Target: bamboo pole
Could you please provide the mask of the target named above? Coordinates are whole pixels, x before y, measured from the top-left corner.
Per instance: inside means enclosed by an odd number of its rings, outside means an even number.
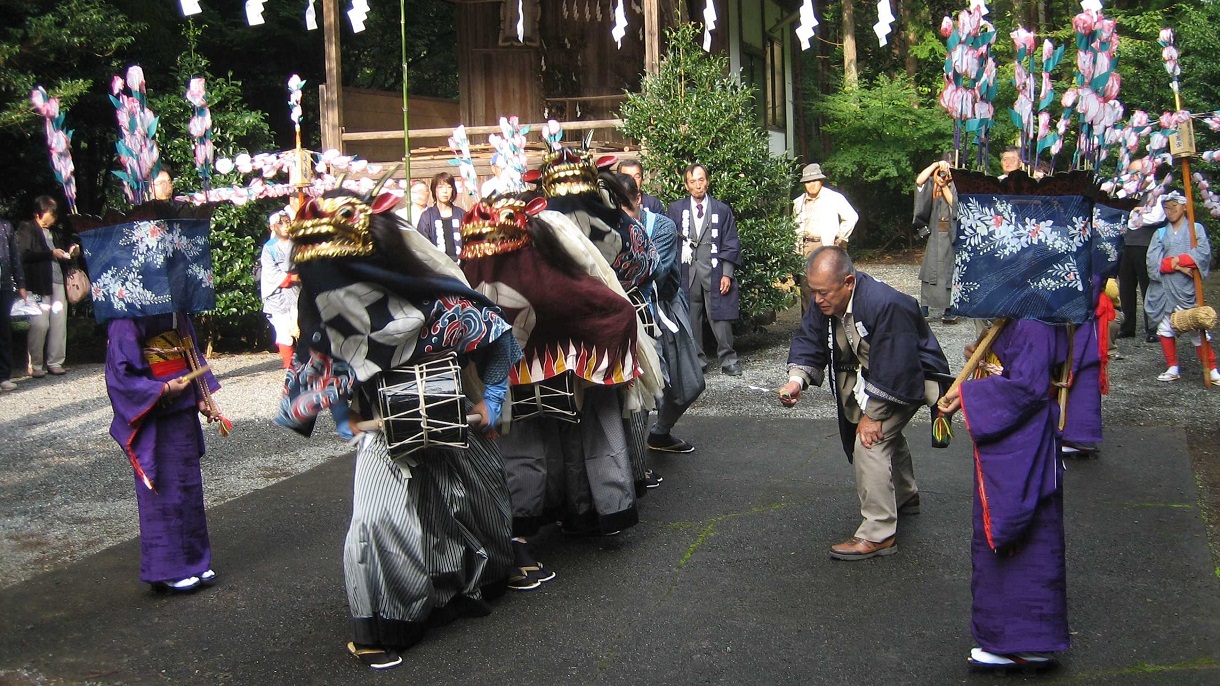
[[[959,373],[945,395],[958,390],[964,381],[970,377],[989,351],[996,338],[1009,321],[1005,318],[997,318],[984,334],[966,364]],[[937,403],[943,410],[947,405],[943,397]]]
[[[1186,212],[1189,234],[1192,248],[1197,247],[1198,242],[1195,230],[1195,219],[1193,193],[1193,183],[1190,167],[1190,158],[1193,154],[1193,126],[1187,130],[1192,138],[1190,147],[1191,152],[1182,154],[1180,158],[1182,169],[1183,184],[1186,201]],[[1200,358],[1205,389],[1211,387],[1210,369],[1207,364],[1212,355],[1211,349],[1206,330],[1199,333],[1201,338]],[[1201,307],[1205,304],[1204,299],[1201,273],[1197,265],[1192,271],[1195,290],[1196,307]],[[1182,110],[1180,90],[1175,79],[1174,85],[1175,105],[1178,112]]]
[[[409,187],[411,176],[411,166],[409,140],[408,112],[409,108],[408,91],[408,77],[409,73],[407,56],[406,33],[405,0],[400,0],[400,22],[402,85],[403,137],[404,151],[403,162],[405,170],[405,177]]]

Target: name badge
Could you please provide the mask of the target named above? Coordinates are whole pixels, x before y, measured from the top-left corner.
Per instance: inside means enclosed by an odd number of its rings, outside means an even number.
[[[861,321],[857,320],[855,323],[855,327],[857,332],[861,338],[865,338],[869,336],[869,334],[867,330]]]
[[[711,215],[712,221],[713,224],[719,223],[719,216],[716,212]]]

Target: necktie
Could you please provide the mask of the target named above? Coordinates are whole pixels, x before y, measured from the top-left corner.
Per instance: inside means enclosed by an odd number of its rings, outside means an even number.
[[[697,218],[701,220],[704,216],[703,203],[697,203],[696,207],[697,213]]]

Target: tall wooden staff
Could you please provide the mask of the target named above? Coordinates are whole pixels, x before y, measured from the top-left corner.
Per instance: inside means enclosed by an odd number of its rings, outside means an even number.
[[[1195,219],[1192,178],[1190,167],[1190,159],[1195,156],[1196,151],[1192,120],[1189,119],[1178,125],[1176,133],[1170,138],[1170,147],[1173,157],[1181,162],[1188,227],[1192,248],[1197,247],[1198,242],[1195,230]],[[1175,111],[1182,112],[1182,106],[1178,76],[1180,72],[1172,30],[1163,28],[1159,42],[1172,53],[1166,59],[1166,69],[1171,76],[1171,86],[1175,99]],[[1206,330],[1200,332],[1202,343],[1201,354],[1203,379],[1206,388],[1212,385],[1207,360],[1211,359],[1211,349]],[[1204,294],[1200,270],[1197,266],[1192,271],[1195,289],[1195,307],[1204,307]]]

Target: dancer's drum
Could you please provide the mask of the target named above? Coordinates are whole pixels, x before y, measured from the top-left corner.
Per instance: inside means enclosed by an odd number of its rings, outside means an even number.
[[[544,416],[574,423],[580,421],[575,396],[575,372],[568,371],[533,384],[511,386],[511,393],[512,420],[520,420],[538,416]]]
[[[397,368],[382,373],[378,382],[378,402],[382,425],[391,458],[400,459],[425,448],[434,447],[468,448],[468,429],[465,402],[456,355],[450,355],[431,361]]]

